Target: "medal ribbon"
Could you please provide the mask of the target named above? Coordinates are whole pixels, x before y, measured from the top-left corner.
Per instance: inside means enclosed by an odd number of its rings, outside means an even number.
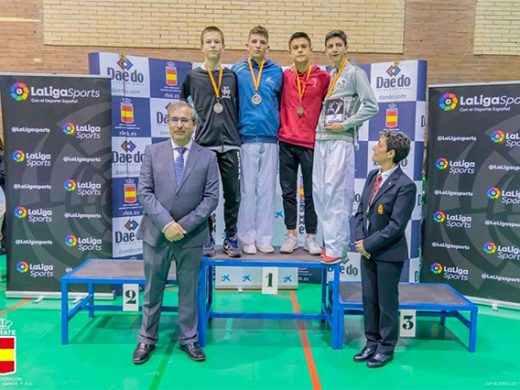
[[[345,59],[339,69],[338,69],[336,74],[334,78],[331,82],[329,86],[329,89],[327,94],[327,98],[330,97],[334,89],[335,85],[341,74],[343,70],[348,63],[348,59],[346,57]]]
[[[304,83],[303,87],[302,87],[299,75],[297,70],[295,68],[296,75],[296,79],[297,83],[298,91],[300,106],[302,106],[303,96],[304,98],[305,90],[307,85],[307,81],[309,80],[310,75],[312,66],[309,66],[307,72],[305,79],[305,83]]]
[[[219,66],[218,87],[217,85],[214,78],[213,73],[210,69],[207,63],[205,63],[205,66],[212,84],[213,89],[217,98],[217,102],[220,98],[220,90],[222,81],[223,73],[223,69],[221,65],[219,65]]]
[[[255,76],[254,71],[252,64],[251,58],[248,58],[248,61],[249,67],[255,90],[255,94],[258,94],[258,91],[262,74],[263,69],[265,61],[263,59],[260,66],[258,74],[258,77]]]

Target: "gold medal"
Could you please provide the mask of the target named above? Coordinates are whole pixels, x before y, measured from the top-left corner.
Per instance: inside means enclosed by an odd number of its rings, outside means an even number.
[[[297,108],[296,112],[298,117],[302,117],[304,114],[304,110],[303,106],[299,105]]]
[[[214,104],[213,109],[214,112],[220,114],[218,113],[222,113],[224,109],[224,106],[219,102],[218,102]]]
[[[262,100],[261,96],[257,93],[253,95],[251,100],[253,104],[257,105],[261,104]]]
[[[251,100],[254,105],[258,105],[262,103],[262,99],[258,92],[259,87],[263,69],[265,61],[263,60],[260,66],[258,74],[258,77],[255,76],[254,70],[252,65],[251,58],[248,58],[248,63],[251,75],[252,81],[253,79],[253,85],[255,90],[255,94],[252,96]]]

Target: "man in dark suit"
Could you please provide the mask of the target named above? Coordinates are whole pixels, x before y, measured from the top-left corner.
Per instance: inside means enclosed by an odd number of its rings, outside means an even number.
[[[409,258],[405,230],[415,204],[416,185],[401,169],[398,163],[408,155],[410,148],[410,141],[404,133],[392,131],[386,131],[381,133],[378,143],[374,146],[372,160],[381,168],[369,172],[355,218],[355,243],[357,251],[361,254],[361,274],[366,344],[362,351],[353,357],[356,362],[366,361],[369,368],[382,367],[393,359],[393,353],[398,337],[398,313],[399,307],[398,286],[404,262]]]
[[[197,324],[198,317],[196,299],[198,276],[204,244],[209,233],[207,219],[217,206],[219,193],[218,168],[215,153],[200,146],[191,140],[196,122],[195,110],[187,103],[179,102],[168,106],[168,123],[171,136],[170,140],[147,146],[145,151],[139,179],[138,198],[144,209],[144,213],[137,237],[143,240],[144,271],[146,280],[144,293],[142,325],[133,358],[135,365],[148,361],[158,339],[158,327],[166,280],[172,258],[175,260],[178,286],[178,316],[180,349],[187,353],[190,358],[196,361],[205,361],[204,352],[198,343]]]

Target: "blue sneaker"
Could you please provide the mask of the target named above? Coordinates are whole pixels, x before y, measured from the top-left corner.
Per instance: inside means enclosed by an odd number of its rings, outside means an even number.
[[[236,237],[229,237],[224,240],[223,247],[224,252],[230,257],[234,258],[241,257],[242,253],[239,245],[238,240]]]

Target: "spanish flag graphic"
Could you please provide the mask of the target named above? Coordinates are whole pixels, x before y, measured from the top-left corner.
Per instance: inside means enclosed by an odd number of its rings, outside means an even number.
[[[124,203],[134,203],[137,201],[137,197],[136,193],[137,189],[136,184],[126,184],[125,182],[124,187]]]
[[[0,375],[4,375],[16,372],[16,348],[15,337],[0,337]]]
[[[166,66],[165,71],[166,81],[166,85],[171,86],[177,86],[177,70],[175,66],[170,63]]]

